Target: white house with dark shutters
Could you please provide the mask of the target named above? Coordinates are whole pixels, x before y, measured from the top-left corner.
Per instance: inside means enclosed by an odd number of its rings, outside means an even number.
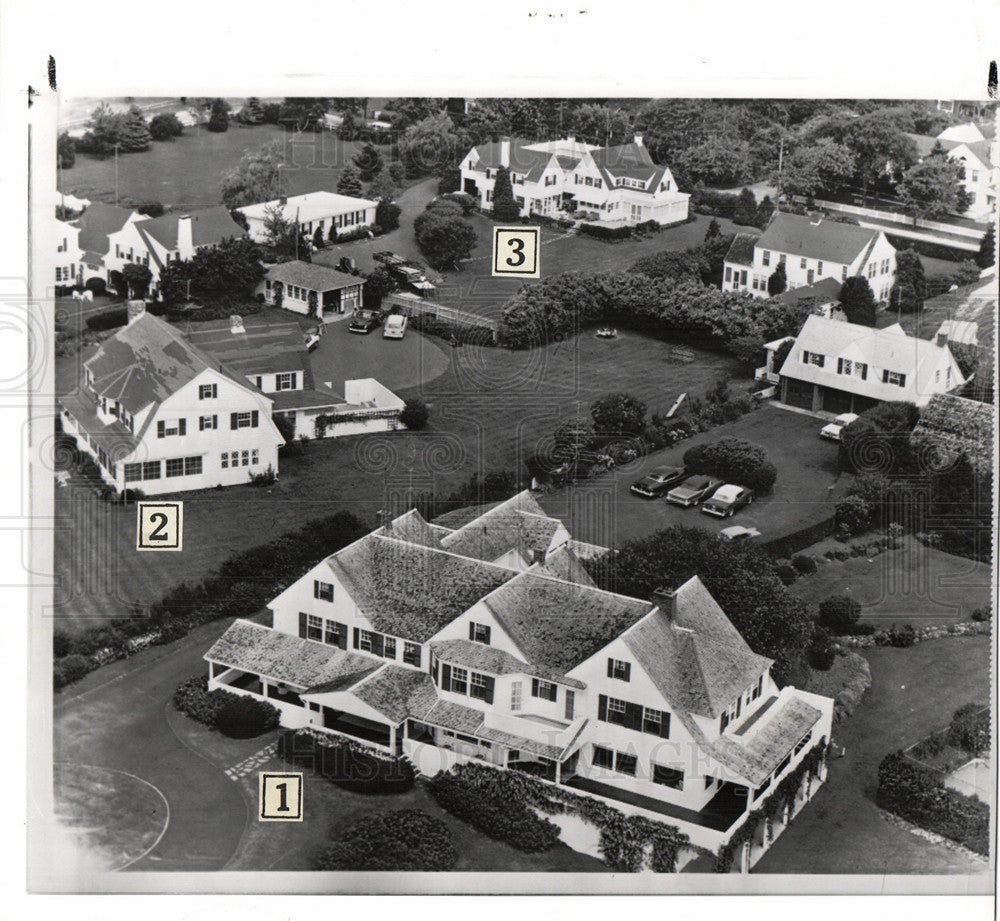
[[[94,459],[105,482],[119,490],[130,488],[151,495],[247,483],[250,474],[278,468],[278,447],[285,442],[272,421],[271,399],[191,342],[167,322],[144,312],[142,301],[129,303],[129,323],[103,342],[84,364],[80,385],[59,398],[62,431],[74,437],[78,447]]]
[[[700,846],[716,849],[804,758],[823,749],[831,736],[833,700],[787,687],[779,688],[770,676],[771,660],[753,652],[697,577],[645,600],[600,590],[582,562],[606,551],[572,539],[562,522],[547,515],[527,491],[504,502],[450,513],[430,523],[411,510],[325,559],[271,601],[272,627],[237,620],[206,654],[211,687],[266,699],[279,709],[283,726],[342,735],[411,761],[428,776],[470,758],[502,770],[525,770],[586,796],[597,797],[628,813],[675,825]]]

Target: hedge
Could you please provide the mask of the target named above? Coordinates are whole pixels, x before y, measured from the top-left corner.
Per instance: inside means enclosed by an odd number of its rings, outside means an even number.
[[[683,454],[683,464],[689,473],[716,476],[727,482],[751,488],[756,494],[770,493],[777,477],[777,470],[761,447],[731,436],[727,436],[716,442],[694,446]]]
[[[977,756],[989,753],[991,742],[991,723],[989,709],[975,704],[968,704],[956,711],[948,730],[948,742],[953,746]]]
[[[127,312],[127,308],[117,308],[93,315],[86,318],[86,324],[87,328],[93,331],[104,331],[114,329],[126,325],[128,319]]]
[[[901,750],[887,756],[879,765],[876,801],[879,806],[922,828],[953,840],[986,857],[989,853],[989,807],[981,801],[945,787],[940,774],[911,760]]]
[[[408,760],[390,756],[341,736],[334,736],[308,729],[295,731],[283,731],[279,737],[278,754],[287,760],[308,766],[316,772],[342,788],[365,795],[391,795],[406,792],[414,786],[415,770]]]
[[[630,238],[633,232],[631,227],[626,225],[624,226],[608,227],[600,224],[584,223],[579,224],[579,232],[584,235],[607,241],[618,241]]]
[[[523,804],[507,802],[491,796],[456,774],[441,772],[429,781],[429,790],[436,802],[447,811],[466,822],[487,836],[504,842],[520,850],[531,853],[547,851],[559,841],[559,828],[547,819],[540,818]]]
[[[265,701],[237,694],[221,689],[208,690],[208,676],[194,676],[181,684],[174,693],[172,700],[174,707],[194,719],[229,736],[243,738],[253,737],[277,727],[280,717],[278,709]]]
[[[316,869],[332,871],[448,871],[454,867],[458,856],[452,840],[452,834],[444,823],[419,810],[401,810],[367,815],[356,821],[341,833],[335,841],[329,845],[317,861]]]

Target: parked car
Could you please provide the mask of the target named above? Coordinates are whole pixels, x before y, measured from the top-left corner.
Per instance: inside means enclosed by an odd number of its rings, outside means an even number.
[[[630,488],[631,492],[647,498],[658,498],[664,496],[669,489],[678,484],[685,478],[686,472],[683,467],[671,466],[659,466],[653,468],[640,480],[632,484]]]
[[[357,274],[357,267],[356,262],[352,257],[344,256],[338,261],[338,270],[347,274]]]
[[[752,539],[760,536],[761,532],[755,528],[740,526],[731,526],[721,530],[719,535],[721,540],[733,542],[738,542]]]
[[[733,484],[727,484],[720,487],[701,507],[702,512],[720,517],[730,517],[741,507],[751,504],[754,497],[752,489]]]
[[[386,320],[383,329],[383,338],[403,339],[407,324],[407,317],[401,314],[392,314]]]
[[[376,261],[381,262],[387,266],[400,265],[404,264],[407,260],[391,251],[381,251],[373,254],[372,258]]]
[[[839,442],[841,439],[841,433],[844,427],[845,427],[859,418],[858,414],[850,413],[847,413],[836,416],[834,422],[830,423],[822,428],[820,433],[820,437]]]
[[[312,352],[318,347],[320,340],[320,335],[316,333],[312,333],[307,336],[305,340],[307,351]]]
[[[367,334],[382,324],[382,316],[379,311],[369,310],[360,310],[355,312],[350,321],[348,328],[351,333]]]
[[[705,475],[693,475],[684,480],[681,484],[670,490],[666,497],[667,502],[687,507],[695,506],[713,493],[719,486],[723,485],[723,480]]]

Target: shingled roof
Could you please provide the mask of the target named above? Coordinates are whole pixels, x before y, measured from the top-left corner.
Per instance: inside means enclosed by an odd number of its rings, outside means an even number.
[[[387,663],[351,689],[352,695],[387,717],[392,723],[397,724],[408,718],[423,719],[437,702],[436,689],[429,675],[425,672]]]
[[[921,410],[920,417],[910,437],[914,442],[931,444],[944,460],[953,460],[963,453],[977,470],[983,473],[990,471],[994,464],[994,439],[996,432],[996,415],[992,405],[949,394],[934,394],[929,401]]]
[[[419,642],[424,642],[486,595],[510,579],[513,574],[498,567],[431,548],[375,535],[369,535],[330,557],[327,562],[344,585],[353,601],[378,631]]]
[[[772,661],[753,652],[698,577],[694,575],[676,591],[676,612],[658,611],[638,624],[624,636],[624,641],[655,685],[676,710],[714,718],[724,711],[769,668]]]
[[[381,667],[381,663],[371,657],[343,651],[338,648],[277,631],[246,620],[236,620],[203,656],[205,660],[259,675],[316,693],[355,682]]]
[[[290,261],[271,266],[267,271],[266,278],[286,285],[290,284],[321,292],[331,291],[364,284],[364,278],[340,272],[317,263],[307,263],[300,261]]]
[[[863,253],[881,231],[841,222],[781,212],[775,215],[767,228],[755,244],[759,249],[815,259],[837,264],[850,264]]]
[[[134,212],[130,210],[98,202],[94,202],[88,206],[84,212],[75,222],[80,229],[78,245],[83,251],[102,257],[109,252],[108,236],[121,230]]]
[[[540,571],[548,575],[567,581],[590,587],[597,587],[595,583],[575,552],[567,545],[563,545],[547,555],[545,562],[539,566]]]
[[[432,643],[431,647],[439,659],[463,667],[496,675],[527,674],[565,684],[575,688],[585,688],[584,684],[578,680],[566,678],[562,673],[536,664],[530,665],[497,647],[462,639],[451,639]]]
[[[311,370],[302,328],[295,321],[276,320],[267,314],[243,318],[242,331],[233,333],[230,319],[200,322],[183,331],[188,341],[234,370],[246,375],[281,372]],[[311,372],[305,384],[306,388],[312,384]]]
[[[524,572],[484,598],[483,602],[515,643],[530,664],[564,674],[584,661],[651,611],[651,603],[556,579],[533,572]]]
[[[454,553],[487,561],[495,561],[511,550],[517,550],[527,560],[531,560],[533,550],[548,550],[555,534],[561,524],[559,520],[547,516],[529,492],[525,490],[493,508],[441,539],[441,547]]]
[[[179,250],[178,229],[180,220],[185,217],[190,218],[192,241],[194,247],[215,245],[227,239],[244,237],[246,233],[243,227],[234,221],[224,204],[196,211],[182,212],[173,212],[154,218],[147,218],[136,222],[136,228],[154,239],[165,249],[171,252]]]
[[[754,261],[754,248],[759,238],[758,234],[740,232],[736,234],[725,257],[725,262],[739,265],[752,266]]]

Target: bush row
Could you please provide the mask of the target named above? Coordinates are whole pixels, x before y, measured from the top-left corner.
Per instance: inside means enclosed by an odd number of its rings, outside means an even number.
[[[970,797],[945,787],[940,774],[909,759],[901,750],[887,756],[879,765],[876,801],[879,806],[924,829],[951,839],[984,856],[989,855],[989,807],[976,798]]]
[[[177,709],[196,720],[227,735],[240,738],[252,737],[277,727],[280,717],[280,711],[268,702],[218,689],[209,691],[207,676],[195,676],[182,683],[173,695],[173,705]]]
[[[687,450],[683,456],[683,465],[691,474],[704,474],[720,478],[727,483],[734,483],[751,489],[758,494],[770,494],[777,477],[777,469],[760,446],[731,436],[726,436],[716,442],[698,445]]]
[[[333,736],[308,729],[295,731],[283,731],[279,738],[278,755],[289,761],[308,766],[317,773],[346,790],[368,795],[386,795],[406,792],[414,786],[415,774],[412,764],[406,759],[392,757],[341,736]]]
[[[336,839],[329,844],[317,861],[316,869],[331,871],[399,872],[404,871],[447,871],[453,869],[458,857],[450,831],[444,823],[419,810],[400,810],[364,816],[339,833]]]
[[[104,331],[114,329],[123,326],[127,323],[127,308],[121,307],[95,314],[87,317],[85,322],[88,329],[92,331]]]
[[[57,688],[79,679],[82,675],[104,663],[122,657],[147,645],[165,644],[181,638],[198,625],[222,617],[250,616],[261,610],[267,602],[299,577],[318,561],[362,536],[367,530],[359,519],[347,512],[340,512],[308,523],[301,528],[231,557],[200,584],[182,583],[146,611],[136,608],[131,615],[111,624],[71,633],[57,628],[54,633],[54,681]]]
[[[425,314],[411,317],[408,324],[417,330],[425,334],[435,336],[458,345],[473,345],[479,347],[494,347],[496,343],[492,330],[484,326],[479,326],[457,321],[448,320]]]

